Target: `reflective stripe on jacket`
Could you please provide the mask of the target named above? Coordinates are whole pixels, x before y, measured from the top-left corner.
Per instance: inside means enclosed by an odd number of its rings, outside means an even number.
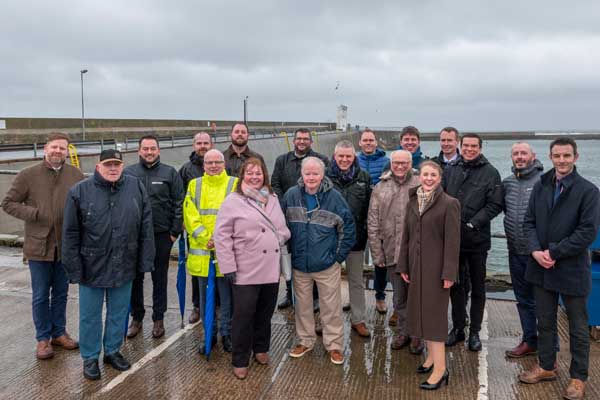
[[[216,223],[216,217],[219,209],[226,196],[234,190],[237,183],[237,178],[228,176],[224,170],[221,174],[213,176],[205,174],[201,177],[190,181],[184,203],[183,210],[184,221],[189,241],[189,253],[186,264],[189,273],[194,276],[207,277],[211,254],[215,249],[208,249],[207,244],[212,237]],[[217,276],[222,276],[215,261]]]

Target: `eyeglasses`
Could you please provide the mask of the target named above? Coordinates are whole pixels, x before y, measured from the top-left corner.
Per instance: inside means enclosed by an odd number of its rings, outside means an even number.
[[[408,161],[398,161],[394,162],[391,162],[392,165],[397,166],[405,166],[410,164],[410,162]]]
[[[219,165],[224,163],[224,161],[204,161],[204,164],[207,165]]]

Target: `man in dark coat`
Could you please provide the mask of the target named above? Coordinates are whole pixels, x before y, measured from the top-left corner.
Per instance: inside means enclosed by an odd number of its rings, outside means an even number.
[[[71,283],[79,284],[79,314],[80,352],[84,361],[83,372],[85,378],[92,380],[100,379],[98,358],[104,344],[104,362],[121,371],[129,369],[131,365],[119,352],[124,337],[123,324],[126,320],[131,296],[132,282],[138,273],[152,272],[154,265],[154,240],[151,204],[143,184],[136,178],[123,175],[122,154],[118,151],[111,149],[102,151],[94,176],[80,182],[69,191],[64,212],[62,259],[67,275]],[[106,298],[105,330],[103,339],[102,309]]]
[[[550,157],[554,168],[543,175],[533,189],[524,223],[524,229],[531,257],[526,272],[526,279],[534,285],[538,336],[539,364],[519,375],[521,382],[535,383],[545,380],[557,379],[555,337],[557,333],[557,310],[559,295],[563,301],[569,322],[570,347],[571,353],[570,382],[563,396],[569,399],[582,399],[588,374],[590,348],[588,328],[587,299],[591,289],[591,270],[588,248],[595,239],[600,221],[600,192],[596,186],[578,174],[575,166],[578,156],[576,142],[570,138],[562,137],[553,141],[550,146]]]
[[[281,202],[288,189],[296,185],[301,175],[301,161],[310,156],[319,158],[325,163],[326,167],[330,164],[326,156],[316,152],[311,148],[313,140],[309,130],[305,128],[300,128],[295,131],[293,140],[294,150],[279,156],[276,160],[271,178],[271,183],[273,190],[277,195]],[[286,297],[279,303],[278,308],[283,309],[290,307],[292,303],[291,281],[286,281]],[[317,297],[316,285],[315,287],[314,297]]]
[[[370,337],[370,333],[365,323],[365,298],[363,272],[364,251],[367,243],[367,219],[371,190],[370,175],[360,167],[353,144],[346,139],[336,144],[331,165],[326,174],[331,180],[335,189],[340,192],[348,204],[353,216],[356,229],[356,242],[346,259],[346,266],[351,313],[351,327],[359,336]]]
[[[227,150],[223,152],[225,159],[225,166],[227,175],[236,177],[239,176],[240,170],[245,161],[250,158],[254,157],[264,161],[263,157],[258,153],[253,151],[248,147],[249,133],[248,126],[243,122],[237,122],[232,127],[230,136],[231,138],[231,143]]]
[[[503,180],[504,204],[504,225],[508,248],[508,259],[512,285],[517,302],[517,306],[523,335],[519,344],[505,353],[509,358],[518,358],[537,353],[537,335],[535,311],[534,286],[525,279],[525,272],[530,256],[523,227],[523,223],[528,206],[533,187],[538,182],[543,171],[543,167],[541,163],[536,157],[530,145],[524,142],[513,143],[511,150],[512,168],[513,174]]]
[[[449,126],[442,129],[439,136],[440,148],[441,149],[439,155],[430,159],[439,164],[444,170],[450,162],[457,160],[460,155],[460,152],[458,148],[459,140],[459,133],[457,129],[453,127]]]
[[[179,171],[183,184],[184,192],[186,192],[188,185],[191,180],[203,176],[204,172],[204,155],[213,148],[213,143],[211,135],[205,132],[198,132],[193,139],[193,150],[189,157],[189,161],[182,165]],[[197,323],[200,319],[200,298],[198,276],[191,276],[192,286],[192,297],[193,309],[188,320],[190,324]]]
[[[180,176],[174,168],[160,161],[160,150],[158,138],[152,135],[140,137],[138,149],[139,162],[125,168],[124,174],[138,178],[144,186],[150,198],[152,209],[155,250],[155,267],[152,273],[153,324],[152,335],[155,339],[163,336],[165,332],[163,320],[167,307],[167,293],[168,269],[171,250],[173,244],[182,231],[182,206],[185,194]],[[140,332],[145,313],[144,302],[144,273],[139,273],[133,282],[131,302],[132,320],[127,334],[128,338],[133,338]]]
[[[28,260],[31,277],[32,297],[32,311],[37,340],[36,357],[40,359],[48,359],[54,356],[53,344],[69,350],[78,349],[78,343],[70,337],[66,330],[66,309],[68,294],[68,280],[61,262],[61,240],[64,206],[68,191],[76,183],[85,177],[78,168],[65,163],[68,152],[69,136],[59,132],[49,134],[44,150],[44,160],[39,164],[23,169],[15,178],[2,203],[3,210],[8,214],[25,222],[25,235],[22,255]]]
[[[444,172],[442,185],[447,194],[458,199],[461,205],[461,249],[458,281],[451,289],[451,297],[453,328],[449,333],[446,345],[452,346],[465,340],[466,311],[465,276],[467,269],[471,284],[470,332],[468,346],[471,351],[481,351],[482,345],[479,337],[485,304],[485,285],[487,253],[491,247],[491,237],[490,226],[491,220],[501,212],[503,202],[501,180],[498,172],[481,153],[482,141],[478,134],[464,134],[461,141],[461,156],[447,167]]]

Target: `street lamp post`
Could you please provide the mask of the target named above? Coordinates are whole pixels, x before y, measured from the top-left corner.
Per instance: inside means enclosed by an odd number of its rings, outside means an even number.
[[[82,125],[82,139],[85,140],[85,123],[84,102],[84,94],[83,79],[83,75],[89,71],[86,69],[84,69],[80,71],[81,85],[81,109],[82,117],[81,115]]]
[[[245,125],[247,123],[247,119],[248,115],[247,114],[247,110],[248,96],[246,96],[243,101],[244,109],[244,121]]]

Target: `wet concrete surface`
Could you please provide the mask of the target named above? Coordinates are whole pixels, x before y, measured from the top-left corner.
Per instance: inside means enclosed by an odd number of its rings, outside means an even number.
[[[3,345],[0,354],[0,399],[72,399],[87,398],[110,399],[329,399],[414,399],[534,399],[559,398],[568,383],[568,369],[570,360],[566,318],[561,311],[559,330],[562,350],[559,355],[559,377],[558,381],[529,386],[518,383],[516,377],[520,371],[533,365],[536,360],[532,357],[520,360],[507,360],[503,351],[519,342],[520,328],[514,301],[489,300],[482,332],[484,352],[474,354],[461,345],[450,349],[447,354],[450,384],[435,392],[423,392],[417,386],[427,376],[419,376],[414,371],[423,360],[422,356],[411,355],[407,349],[397,351],[389,349],[395,331],[386,324],[391,312],[386,316],[379,315],[374,308],[374,291],[367,291],[367,325],[374,335],[369,339],[363,339],[350,331],[349,313],[344,313],[345,334],[344,365],[332,365],[320,339],[312,352],[299,359],[290,359],[286,352],[294,343],[293,313],[276,311],[272,324],[271,364],[265,367],[252,362],[247,380],[237,380],[231,373],[231,356],[223,352],[219,342],[209,362],[197,353],[202,333],[201,324],[187,326],[187,319],[191,310],[191,290],[188,278],[188,307],[185,317],[186,327],[182,329],[175,286],[177,265],[172,264],[169,279],[169,308],[165,316],[166,336],[159,339],[151,338],[151,278],[145,280],[147,311],[142,335],[125,342],[121,352],[133,363],[133,369],[123,374],[101,364],[102,380],[95,382],[86,381],[82,375],[82,362],[78,352],[55,348],[55,356],[52,360],[40,361],[35,358],[34,326],[31,317],[31,293],[28,268],[22,264],[15,252],[10,265],[0,256],[0,322],[0,340]],[[600,398],[598,379],[600,372],[600,344],[592,342],[590,358],[590,377],[585,398],[592,399]],[[71,286],[69,293],[67,329],[74,337],[78,337],[78,286]],[[342,292],[345,303],[349,297],[345,285]],[[279,297],[285,295],[282,283]],[[391,292],[386,299],[391,307]]]

